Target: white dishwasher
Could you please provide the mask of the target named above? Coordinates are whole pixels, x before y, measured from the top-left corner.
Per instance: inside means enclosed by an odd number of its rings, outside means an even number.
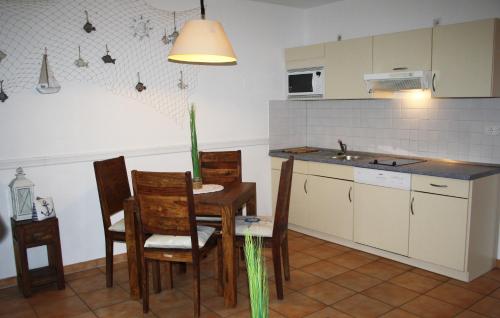
[[[411,175],[409,174],[374,169],[354,168],[354,241],[366,245],[403,255],[408,256],[410,201]]]

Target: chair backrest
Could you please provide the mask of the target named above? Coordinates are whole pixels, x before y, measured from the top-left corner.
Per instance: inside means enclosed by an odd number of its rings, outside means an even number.
[[[290,156],[288,160],[282,163],[277,198],[273,229],[273,237],[280,236],[284,235],[288,228],[289,206],[291,194],[292,179],[293,173],[294,157]]]
[[[133,170],[132,173],[132,179],[134,194],[139,210],[139,216],[138,220],[143,234],[156,234],[182,236],[191,236],[193,250],[198,248],[197,225],[196,227],[194,200],[192,186],[191,172],[177,172],[173,173],[167,172],[146,172]]]
[[[105,232],[111,224],[110,216],[122,210],[124,200],[130,197],[131,193],[127,173],[124,157],[120,155],[120,157],[99,161],[93,162],[101,209]]]
[[[208,184],[213,184],[228,185],[235,182],[242,182],[241,155],[241,150],[237,151],[207,152],[199,152],[201,173],[203,183]]]

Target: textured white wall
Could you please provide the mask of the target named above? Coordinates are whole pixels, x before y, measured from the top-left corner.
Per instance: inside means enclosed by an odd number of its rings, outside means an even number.
[[[0,106],[0,168],[7,163],[26,162],[37,157],[82,156],[86,159],[82,162],[31,167],[26,169],[28,176],[36,185],[36,194],[54,196],[62,237],[63,260],[66,265],[105,256],[102,223],[91,161],[94,153],[120,154],[122,150],[133,151],[139,149],[184,145],[188,143],[188,127],[178,127],[165,116],[135,101],[114,95],[99,87],[84,83],[61,82],[63,88],[58,95],[39,95],[34,89],[10,95],[8,101]],[[225,142],[243,150],[243,180],[257,181],[258,207],[262,213],[270,213],[271,199],[268,147],[265,141],[268,137],[268,100],[284,98],[284,74],[283,48],[302,44],[303,36],[297,37],[304,29],[301,23],[304,14],[301,10],[241,0],[213,0],[208,3],[207,18],[220,19],[231,39],[239,61],[237,66],[223,67],[202,67],[199,75],[198,90],[191,101],[198,103],[198,134],[200,143]],[[14,174],[14,168],[0,170],[0,278],[15,276],[15,269],[9,218],[10,210],[7,186]],[[128,169],[171,171],[187,170],[191,166],[188,152],[170,154],[144,155],[127,159]],[[149,0],[153,4],[166,9],[185,10],[199,5],[198,1]],[[30,261],[34,267],[45,265],[45,251],[36,248],[30,255]],[[246,140],[265,140],[256,146],[242,146]],[[124,252],[123,246],[118,246],[117,252]],[[33,73],[35,84],[38,75]]]
[[[317,43],[336,40],[337,34],[341,34],[344,39],[388,33],[428,27],[432,27],[433,19],[439,18],[442,24],[449,24],[495,17],[500,17],[500,1],[496,0],[410,0],[347,0],[306,10],[306,23],[305,44]]]

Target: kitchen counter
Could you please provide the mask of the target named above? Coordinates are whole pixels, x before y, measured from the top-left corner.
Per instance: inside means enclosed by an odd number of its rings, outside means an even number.
[[[356,160],[346,160],[332,159],[339,151],[334,149],[321,149],[317,152],[301,154],[290,154],[283,151],[284,149],[277,150],[270,150],[269,155],[272,157],[287,158],[291,155],[297,160],[327,163],[382,170],[413,174],[424,175],[465,180],[472,180],[500,173],[500,165],[473,163],[457,161],[423,158],[419,158],[427,161],[395,167],[377,164],[370,164],[369,162],[378,157],[384,157],[411,158],[406,156],[386,154],[349,151],[348,154],[360,155],[363,158]]]

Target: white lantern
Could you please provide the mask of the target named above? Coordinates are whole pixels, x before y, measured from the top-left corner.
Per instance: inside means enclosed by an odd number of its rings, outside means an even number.
[[[13,218],[17,221],[28,220],[32,219],[32,215],[34,199],[34,185],[31,181],[26,178],[22,168],[20,167],[16,169],[16,178],[11,181],[9,185],[12,201],[12,214]]]

